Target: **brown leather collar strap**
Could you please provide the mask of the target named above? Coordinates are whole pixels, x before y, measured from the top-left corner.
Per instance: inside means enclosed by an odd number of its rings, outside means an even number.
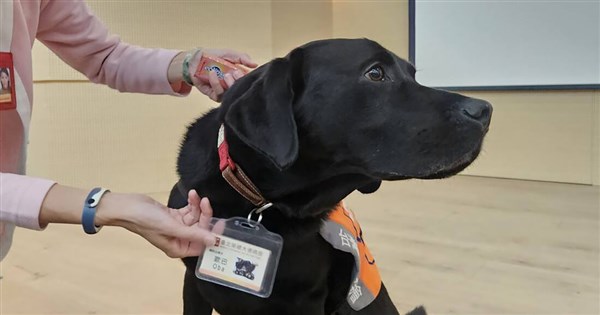
[[[217,144],[220,162],[219,166],[223,177],[236,191],[257,207],[261,207],[268,203],[259,190],[237,164],[230,158],[228,144],[225,137],[224,125],[221,125],[219,130]]]

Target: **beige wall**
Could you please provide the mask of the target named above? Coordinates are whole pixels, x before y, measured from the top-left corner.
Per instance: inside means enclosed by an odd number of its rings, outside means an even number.
[[[332,3],[328,0],[304,1],[284,1],[272,1],[272,52],[274,57],[279,57],[284,56],[296,47],[311,41],[332,37]]]
[[[187,124],[215,104],[196,92],[186,98],[124,94],[85,81],[83,77],[66,66],[38,43],[34,50],[35,101],[28,166],[29,174],[52,178],[66,184],[79,186],[104,185],[115,190],[152,193],[167,191],[177,178],[174,169],[178,144]],[[123,40],[143,46],[187,49],[196,46],[233,48],[246,51],[260,63],[285,54],[295,47],[311,40],[334,37],[367,37],[375,40],[405,59],[408,54],[408,1],[248,1],[199,2],[131,1],[120,2],[87,1],[114,33],[120,34]],[[481,157],[464,174],[600,185],[600,92],[582,91],[526,92],[475,92],[466,94],[489,100],[495,106],[492,126]]]
[[[359,1],[341,1],[333,0],[333,37],[352,38],[365,37],[376,41],[399,56],[408,59],[409,38],[408,25],[408,1],[379,1],[375,0]]]
[[[83,187],[102,185],[117,191],[131,191],[149,193],[168,191],[176,181],[175,164],[179,142],[187,124],[216,104],[195,91],[188,97],[152,96],[117,92],[106,87],[87,82],[83,76],[68,67],[41,44],[36,43],[34,50],[34,88],[35,92],[28,162],[28,174],[50,178],[65,184]],[[113,33],[119,34],[124,41],[143,46],[188,49],[198,46],[219,48],[226,47],[246,51],[260,64],[271,59],[271,3],[262,1],[211,2],[189,1],[87,1]]]
[[[292,49],[309,41],[326,38],[356,38],[365,37],[377,41],[400,56],[407,59],[408,53],[408,6],[407,1],[354,1],[320,0],[307,1],[287,0],[273,1],[272,9],[273,56],[282,56],[286,54]]]
[[[468,92],[464,94],[490,101],[494,107],[492,123],[481,158],[471,167],[466,170],[466,174],[534,180],[591,184],[598,184],[599,176],[597,167],[599,158],[597,149],[598,139],[598,106],[599,92],[587,91],[551,91],[537,92],[527,91],[523,92]]]

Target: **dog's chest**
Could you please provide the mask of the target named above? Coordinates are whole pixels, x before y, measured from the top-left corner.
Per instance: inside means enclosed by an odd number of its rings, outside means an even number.
[[[340,205],[328,218],[317,233],[316,229],[308,233],[284,233],[284,246],[272,295],[265,299],[217,286],[211,286],[202,290],[215,309],[223,315],[266,314],[301,314],[330,315],[343,303],[347,302],[352,309],[359,310],[371,303],[378,293],[381,283],[374,261],[364,243],[360,226],[354,219],[352,212]]]
[[[292,240],[288,243],[295,246],[285,246],[282,254],[272,295],[265,299],[202,281],[198,282],[202,294],[221,315],[271,314],[310,315],[329,315],[333,310],[327,312],[326,305],[336,305],[342,303],[346,295],[350,282],[352,262],[351,258],[341,265],[350,265],[350,269],[340,265],[340,260],[336,258],[336,251],[316,233],[309,241],[297,242]],[[345,275],[332,278],[332,270],[336,273]]]

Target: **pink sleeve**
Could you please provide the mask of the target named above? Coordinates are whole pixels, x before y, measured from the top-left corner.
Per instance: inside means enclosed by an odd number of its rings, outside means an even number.
[[[46,0],[42,2],[38,28],[36,37],[68,64],[82,73],[93,82],[105,84],[122,92],[134,92],[154,94],[188,94],[191,88],[185,84],[181,84],[178,91],[174,91],[167,79],[167,70],[171,60],[180,52],[175,50],[141,48],[121,42],[118,36],[108,34],[108,30],[85,3],[81,0],[69,1],[65,0],[57,1]]]
[[[7,173],[0,173],[0,221],[9,222],[21,227],[32,229],[40,230],[44,228],[39,226],[39,215],[42,203],[47,193],[55,183],[49,180]]]

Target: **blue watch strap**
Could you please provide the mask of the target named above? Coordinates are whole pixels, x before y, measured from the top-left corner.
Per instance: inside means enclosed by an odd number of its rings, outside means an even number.
[[[88,234],[94,234],[98,232],[101,228],[101,226],[96,226],[94,222],[96,213],[96,208],[100,200],[105,193],[110,191],[101,187],[96,187],[90,191],[84,203],[81,223],[82,221],[83,230]]]

